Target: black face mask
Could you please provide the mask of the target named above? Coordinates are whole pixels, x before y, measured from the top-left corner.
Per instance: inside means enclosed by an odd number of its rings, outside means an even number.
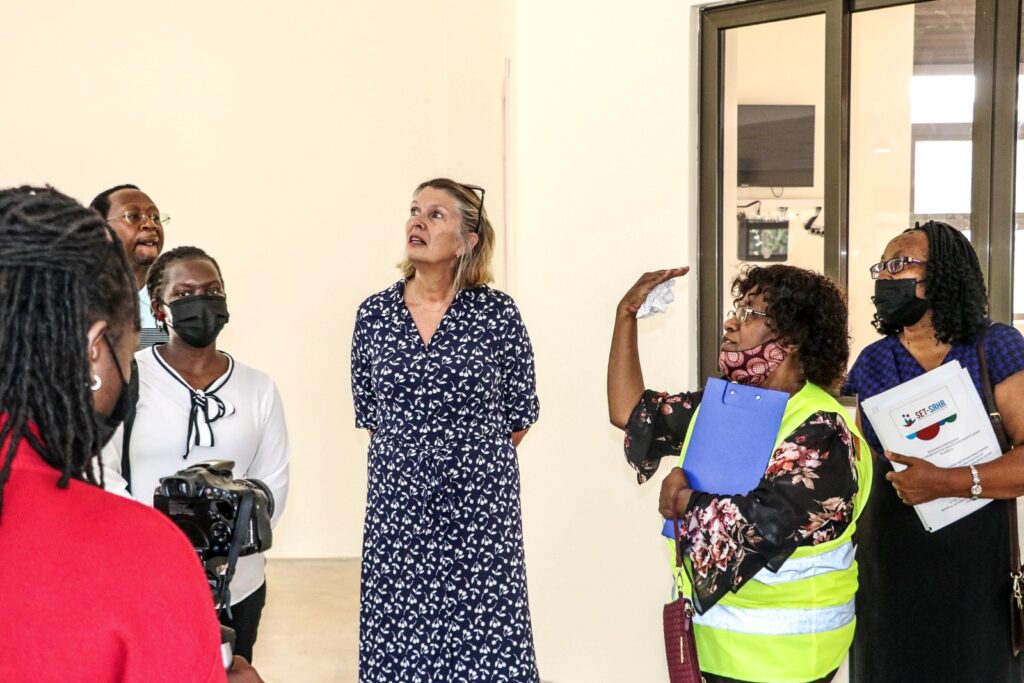
[[[872,300],[875,306],[878,316],[887,327],[900,329],[916,324],[923,316],[929,307],[928,301],[916,297],[917,279],[880,279],[875,281],[875,294]]]
[[[223,296],[211,295],[198,295],[181,298],[169,304],[173,322],[170,326],[185,343],[198,348],[204,348],[213,344],[224,326],[229,320],[226,300]]]
[[[137,402],[138,388],[137,382],[132,381],[135,375],[126,380],[123,373],[114,348],[108,337],[104,334],[103,338],[109,349],[118,372],[118,376],[121,381],[121,389],[117,400],[109,415],[96,414],[96,428],[100,446],[105,446],[116,430],[124,421]]]

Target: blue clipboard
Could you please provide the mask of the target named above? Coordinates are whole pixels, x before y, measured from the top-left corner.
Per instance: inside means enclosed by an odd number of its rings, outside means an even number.
[[[777,440],[789,395],[784,392],[728,382],[721,379],[709,378],[706,384],[683,465],[683,470],[693,490],[724,495],[743,495],[756,488],[763,476]],[[671,521],[665,520],[662,533],[669,538],[674,538]]]

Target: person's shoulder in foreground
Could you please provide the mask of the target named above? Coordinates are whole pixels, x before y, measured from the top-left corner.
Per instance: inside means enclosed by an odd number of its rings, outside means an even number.
[[[169,683],[225,681],[218,626],[211,594],[198,558],[184,534],[159,512],[73,479],[65,490],[57,487],[59,473],[23,444],[15,458],[0,518],[0,595],[4,595],[0,618],[0,681],[123,682]]]

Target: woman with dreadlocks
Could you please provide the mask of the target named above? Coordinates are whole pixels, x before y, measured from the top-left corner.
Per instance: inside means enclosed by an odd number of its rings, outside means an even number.
[[[163,515],[100,490],[97,471],[90,465],[123,417],[130,402],[127,377],[138,338],[139,316],[134,284],[122,249],[101,217],[51,188],[22,188],[0,191],[0,635],[0,681],[225,681],[218,627],[205,575],[187,538]],[[238,657],[230,681],[259,681],[258,674]]]
[[[878,457],[870,504],[860,522],[860,590],[857,597],[857,625],[851,660],[851,680],[861,683],[920,681],[992,683],[1024,680],[1024,663],[1011,652],[1009,601],[1011,593],[1008,508],[1024,490],[1024,448],[1017,447],[996,460],[974,467],[939,468],[924,460],[885,452],[871,424],[864,420],[862,432]],[[1012,444],[1024,443],[1024,340],[1016,329],[987,319],[987,297],[978,258],[964,234],[947,224],[932,221],[903,232],[887,244],[880,262],[869,269],[876,285],[874,326],[884,337],[864,349],[851,369],[843,392],[863,401],[951,361],[958,361],[970,374],[980,394],[984,395],[979,349],[984,348],[985,362],[997,404]],[[929,534],[911,506],[943,497],[989,498],[997,500],[953,524]],[[906,469],[896,473],[890,463],[906,464]]]

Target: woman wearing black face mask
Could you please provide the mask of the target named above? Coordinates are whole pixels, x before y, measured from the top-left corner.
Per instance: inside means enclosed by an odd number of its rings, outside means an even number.
[[[137,345],[139,321],[136,287],[120,244],[101,217],[51,188],[20,188],[0,191],[0,634],[0,681],[87,681],[224,682],[218,629],[207,584],[190,542],[164,515],[104,492],[92,462],[131,401],[126,389],[132,354]],[[253,669],[237,658],[228,681],[260,681]]]
[[[847,423],[845,411],[826,391],[838,384],[848,360],[847,307],[840,289],[827,277],[788,265],[750,268],[733,281],[734,307],[725,321],[719,361],[725,379],[790,394],[772,455],[758,487],[743,496],[693,490],[678,466],[662,481],[659,511],[665,518],[680,517],[694,580],[682,588],[696,605],[695,634],[703,676],[710,683],[741,681],[830,681],[845,658],[854,630],[854,595],[857,585],[852,536],[867,497],[872,465],[857,431]],[[703,390],[672,395],[645,389],[638,350],[636,312],[649,292],[662,281],[685,274],[686,268],[645,274],[624,296],[617,309],[608,372],[608,401],[610,422],[626,432],[625,453],[641,484],[653,477],[663,456],[684,458],[691,428],[696,423]]]
[[[169,331],[169,343],[141,350],[135,355],[140,379],[137,410],[129,430],[118,431],[106,451],[108,489],[123,493],[129,484],[131,496],[151,506],[158,480],[196,463],[211,460],[234,460],[234,477],[260,479],[272,490],[275,502],[272,522],[276,524],[285,506],[288,486],[289,443],[280,396],[271,377],[239,362],[217,348],[217,337],[229,319],[223,278],[217,261],[196,247],[180,247],[162,254],[149,270],[147,287],[152,296],[153,317]],[[263,554],[239,558],[235,576],[231,583],[231,615],[222,614],[222,623],[237,630],[235,652],[250,661],[266,593]]]
[[[1005,502],[993,503],[934,533],[926,532],[911,505],[942,497],[971,497],[974,478],[968,467],[939,469],[922,460],[887,453],[877,463],[871,503],[863,519],[859,552],[861,590],[857,598],[857,631],[851,655],[851,678],[860,683],[885,683],[890,681],[999,682],[1024,680],[1024,662],[1011,654],[1008,601],[1011,592],[1008,511]],[[853,365],[843,392],[862,401],[955,359],[968,370],[981,394],[978,340],[983,331],[986,362],[998,407],[1013,443],[1024,441],[1024,340],[1016,329],[987,320],[987,299],[979,261],[966,236],[949,225],[932,221],[905,232],[888,243],[880,262],[870,269],[876,285],[874,326],[886,337],[866,347]],[[1012,499],[1024,492],[1024,451],[1018,449],[976,468],[982,498]],[[884,453],[871,424],[863,423],[864,435],[878,456]],[[894,473],[890,460],[908,464],[906,471]]]

